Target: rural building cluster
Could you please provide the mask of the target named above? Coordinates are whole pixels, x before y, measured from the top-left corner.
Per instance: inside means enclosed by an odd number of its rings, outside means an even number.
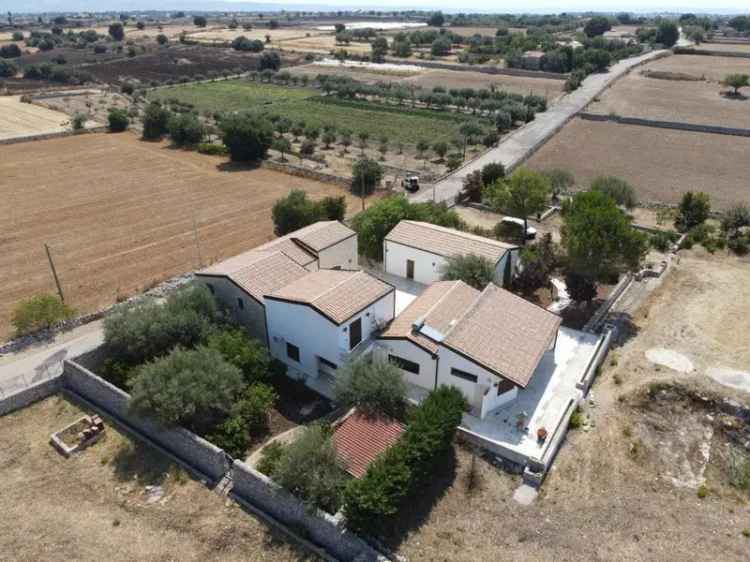
[[[0,16],[0,493],[0,560],[279,560],[699,560],[746,561],[750,550],[750,222],[750,15],[705,6],[697,13],[676,13],[656,4],[648,12],[513,14],[419,10],[252,9],[229,3],[166,12],[106,4],[97,13],[77,0],[36,7],[10,0]]]

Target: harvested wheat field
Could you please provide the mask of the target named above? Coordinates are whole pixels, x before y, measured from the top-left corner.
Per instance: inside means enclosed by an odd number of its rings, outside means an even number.
[[[70,118],[66,114],[32,104],[20,102],[20,96],[1,96],[0,101],[0,141],[33,135],[56,133],[70,130]]]
[[[273,238],[271,206],[292,189],[304,189],[313,198],[345,194],[340,187],[264,169],[239,169],[227,163],[226,159],[170,149],[166,144],[142,142],[130,133],[114,134],[92,134],[2,147],[0,166],[0,298],[0,338],[9,336],[11,311],[17,301],[42,292],[55,291],[45,255],[44,242],[50,245],[67,301],[81,312],[93,311],[162,280],[191,271],[199,265],[199,254],[203,264],[247,250]],[[194,238],[194,223],[197,228],[198,245]],[[349,200],[353,212],[360,207]]]
[[[653,201],[676,204],[685,191],[704,191],[710,194],[714,208],[725,208],[750,201],[748,186],[748,155],[750,151],[750,138],[703,133],[659,129],[649,127],[574,119],[537,152],[528,162],[533,169],[566,168],[574,174],[579,186],[588,186],[591,180],[600,175],[615,175],[633,184],[641,201]]]
[[[211,43],[212,42],[231,42],[236,38],[242,36],[252,40],[260,40],[265,42],[266,36],[270,36],[271,44],[277,45],[279,42],[290,39],[304,38],[308,35],[318,35],[322,33],[309,28],[296,27],[284,28],[271,30],[266,27],[255,27],[250,30],[245,30],[241,28],[234,29],[224,28],[219,28],[193,32],[189,34],[189,38],[201,42]]]
[[[720,93],[728,89],[715,82],[659,79],[638,74],[629,75],[619,80],[588,108],[589,112],[607,115],[612,113],[625,117],[635,117],[695,124],[742,128],[750,128],[750,100],[726,97]]]
[[[334,34],[312,35],[309,37],[303,37],[295,39],[287,39],[280,42],[279,47],[285,51],[296,52],[309,52],[327,55],[336,49],[343,48],[349,53],[364,54],[370,54],[371,46],[368,42],[353,42],[345,46],[337,43]]]
[[[246,561],[303,561],[316,559],[286,541],[283,536],[227,499],[209,490],[157,451],[124,435],[106,420],[105,436],[92,446],[66,460],[49,443],[49,435],[86,414],[75,404],[57,395],[0,419],[0,474],[4,489],[0,497],[0,549],[3,561],[88,562],[165,561],[169,560],[233,562]]]
[[[546,97],[550,102],[563,95],[565,81],[553,79],[490,74],[486,73],[467,71],[437,70],[428,70],[419,75],[402,80],[401,84],[412,84],[420,86],[426,89],[430,89],[436,86],[442,86],[446,88],[473,88],[478,89],[494,87],[499,90],[503,90],[524,95],[531,93]]]
[[[729,52],[740,53],[750,55],[750,42],[741,44],[734,43],[702,43],[695,48],[702,50],[725,52]],[[750,65],[750,62],[746,63]]]
[[[750,60],[744,58],[697,55],[674,55],[660,59],[648,64],[648,68],[653,71],[681,73],[713,81],[721,81],[727,74],[736,73],[750,73]]]

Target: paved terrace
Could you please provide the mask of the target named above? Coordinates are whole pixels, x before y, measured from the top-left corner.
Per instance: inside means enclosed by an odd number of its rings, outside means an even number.
[[[462,188],[464,177],[491,162],[500,162],[510,171],[527,159],[567,123],[571,119],[614,82],[635,67],[644,63],[663,56],[671,51],[665,50],[657,50],[635,57],[622,60],[611,66],[607,73],[599,73],[588,76],[577,90],[561,98],[556,104],[537,116],[535,120],[518,129],[505,138],[498,146],[458,169],[435,184],[434,189],[423,189],[410,199],[414,201],[446,201],[450,206],[454,204],[456,196]]]
[[[552,434],[560,422],[571,399],[579,399],[583,393],[576,386],[597,349],[598,336],[562,327],[559,332],[554,357],[541,363],[527,388],[519,391],[517,399],[489,413],[483,420],[465,413],[461,427],[478,435],[501,449],[510,451],[512,457],[517,457],[541,459],[552,442]],[[546,428],[550,436],[543,444],[539,444],[536,431],[542,427]],[[520,414],[524,415],[526,422],[524,431],[517,429],[517,421]]]

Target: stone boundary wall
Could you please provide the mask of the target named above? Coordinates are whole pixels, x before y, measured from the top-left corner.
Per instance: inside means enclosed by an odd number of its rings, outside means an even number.
[[[350,188],[351,180],[338,176],[302,167],[288,163],[283,163],[267,160],[263,160],[261,167],[264,168],[296,176],[334,184],[338,185],[347,189]]]
[[[750,58],[750,53],[729,51],[715,51],[707,49],[701,49],[681,47],[674,48],[674,54],[698,55],[722,57],[745,58]]]
[[[319,510],[315,513],[302,502],[287,492],[264,475],[240,461],[235,460],[232,466],[232,476],[233,486],[230,494],[233,498],[259,508],[281,522],[323,547],[340,560],[361,562],[383,560],[382,556],[359,537],[344,528],[342,515],[333,516]]]
[[[535,71],[512,68],[499,68],[494,66],[480,65],[455,65],[438,61],[420,60],[411,60],[405,61],[397,58],[387,57],[386,62],[392,64],[412,66],[421,66],[428,68],[447,70],[475,72],[496,75],[503,75],[521,77],[554,79],[564,81],[570,76],[567,74],[542,71]]]
[[[696,132],[736,136],[750,137],[750,129],[724,127],[722,126],[704,125],[680,122],[649,119],[592,113],[582,112],[577,115],[583,120],[603,122],[614,122],[620,124],[625,124],[667,129],[671,129]]]
[[[596,332],[599,326],[614,303],[625,291],[630,285],[633,280],[633,275],[628,273],[619,281],[614,290],[610,293],[605,301],[594,314],[584,327],[582,331],[592,333]]]
[[[35,402],[48,397],[56,393],[60,390],[62,385],[61,376],[59,375],[55,377],[35,383],[23,389],[3,397],[0,401],[0,417],[23,408]]]
[[[107,132],[107,126],[100,126],[85,129],[78,131],[63,131],[52,133],[47,133],[27,135],[4,139],[0,139],[0,145],[6,145],[27,142],[53,139],[82,134]]]
[[[100,93],[105,90],[99,88],[93,89],[89,88],[88,89],[76,90],[61,90],[48,92],[44,92],[32,95],[32,101],[44,100],[65,97],[72,97],[88,95],[94,95]]]
[[[106,381],[74,361],[65,360],[62,381],[63,388],[91,403],[106,414],[144,434],[156,443],[208,477],[218,481],[229,471],[229,462],[223,450],[198,436],[182,428],[166,428],[153,421],[135,416],[128,411],[129,395],[125,392]]]

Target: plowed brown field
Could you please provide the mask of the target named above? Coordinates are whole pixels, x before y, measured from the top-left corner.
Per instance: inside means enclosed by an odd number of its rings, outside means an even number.
[[[3,146],[0,165],[0,341],[10,336],[10,318],[14,305],[23,298],[55,289],[44,251],[44,243],[49,243],[67,301],[82,313],[112,304],[118,296],[129,295],[161,280],[190,271],[199,265],[193,227],[195,219],[202,264],[242,252],[273,238],[271,208],[274,202],[294,188],[304,189],[313,199],[345,193],[340,187],[263,169],[233,169],[221,158],[170,149],[165,144],[142,142],[131,134],[91,134],[37,142]],[[356,210],[360,206],[349,200],[349,209]]]

